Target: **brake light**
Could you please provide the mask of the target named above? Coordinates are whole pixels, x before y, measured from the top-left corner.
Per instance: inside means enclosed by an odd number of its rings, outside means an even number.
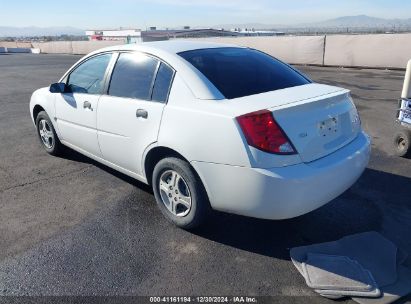
[[[269,110],[262,110],[237,117],[237,120],[249,145],[265,152],[286,155],[296,154],[296,150],[284,132],[275,120],[272,114]]]

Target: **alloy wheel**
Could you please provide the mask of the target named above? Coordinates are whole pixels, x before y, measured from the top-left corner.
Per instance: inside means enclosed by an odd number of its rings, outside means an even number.
[[[54,135],[50,125],[49,124],[46,119],[41,119],[39,122],[38,129],[42,142],[47,149],[51,149],[53,147],[54,141]]]
[[[192,200],[190,190],[187,183],[184,179],[180,174],[173,170],[166,170],[161,176],[159,180],[159,189],[162,201],[166,208],[174,215],[178,217],[183,217],[189,214],[192,207]]]

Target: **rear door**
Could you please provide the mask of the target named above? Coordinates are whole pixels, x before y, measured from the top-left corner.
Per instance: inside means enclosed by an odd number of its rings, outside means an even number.
[[[66,83],[69,89],[68,93],[56,95],[55,105],[56,109],[56,121],[61,134],[62,140],[96,156],[101,156],[97,138],[96,121],[97,107],[98,101],[104,88],[106,72],[112,55],[107,53],[95,56],[83,62],[78,66],[68,75]]]
[[[174,73],[173,69],[156,58],[137,52],[120,54],[114,67],[109,84],[107,95],[102,96],[99,102],[97,117],[98,140],[104,159],[124,169],[138,174],[142,174],[141,158],[146,148],[157,140],[163,110],[167,99]]]

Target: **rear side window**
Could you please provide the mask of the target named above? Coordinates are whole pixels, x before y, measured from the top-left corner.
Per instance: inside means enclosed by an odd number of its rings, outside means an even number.
[[[196,68],[228,99],[232,99],[271,91],[303,85],[310,83],[310,80],[289,66],[274,58],[262,52],[253,49],[243,48],[229,48],[215,48],[194,50],[179,53],[179,55],[189,62]]]
[[[152,101],[166,102],[167,100],[171,85],[171,83],[173,79],[174,71],[164,63],[161,63],[160,67],[159,67],[152,93]]]
[[[111,58],[112,54],[106,54],[97,56],[91,58],[81,64],[76,68],[71,73],[68,78],[67,83],[70,92],[74,93],[95,94],[101,94],[104,84],[104,79],[106,70]]]
[[[151,98],[151,89],[159,61],[147,55],[139,53],[122,53],[119,57],[112,73],[108,94],[112,96],[150,100]]]

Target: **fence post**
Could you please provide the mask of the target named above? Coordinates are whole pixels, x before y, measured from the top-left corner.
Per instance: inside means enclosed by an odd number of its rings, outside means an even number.
[[[325,66],[325,57],[326,47],[327,39],[327,35],[324,35],[324,39],[323,50],[322,65],[323,66]]]

